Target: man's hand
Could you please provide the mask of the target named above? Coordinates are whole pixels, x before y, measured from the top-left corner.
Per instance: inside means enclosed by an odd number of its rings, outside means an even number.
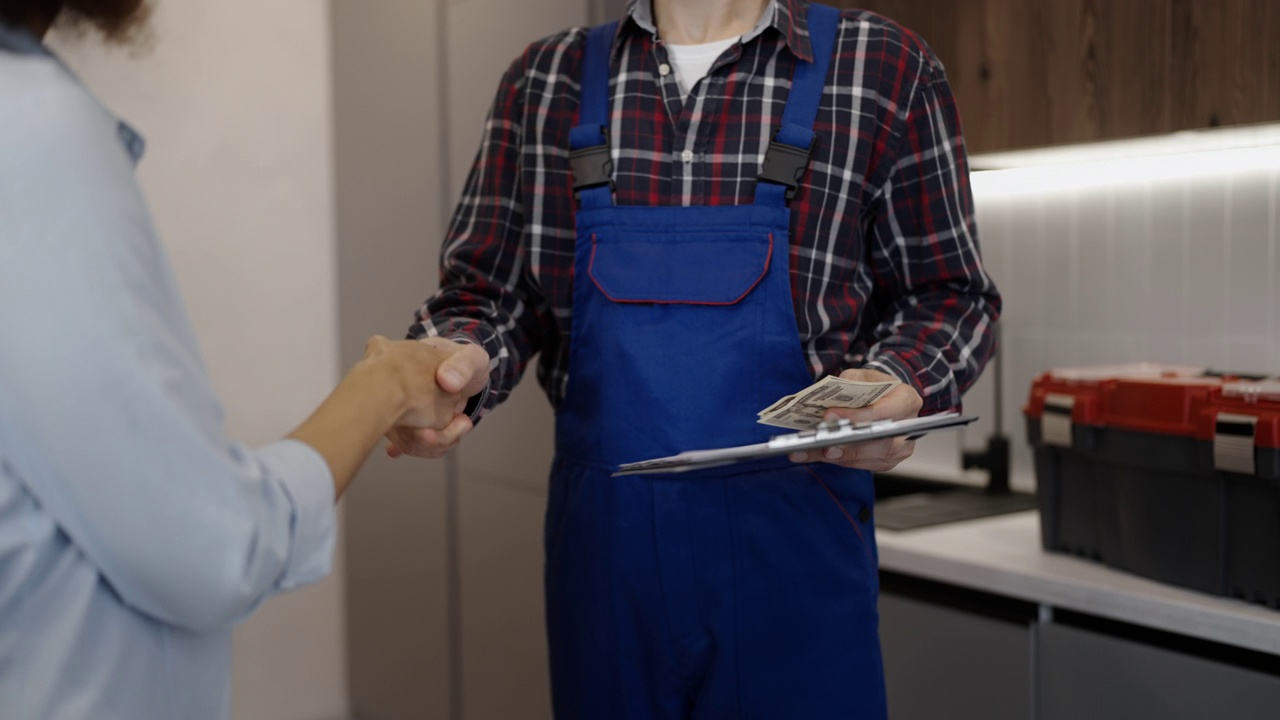
[[[471,420],[462,413],[468,399],[483,389],[489,376],[489,357],[481,346],[468,343],[459,343],[444,338],[432,337],[423,339],[418,343],[438,358],[433,374],[420,377],[418,381],[431,390],[438,399],[436,405],[428,411],[410,412],[405,414],[395,428],[387,434],[387,455],[396,458],[406,454],[426,458],[440,458],[472,428]]]
[[[856,444],[836,446],[818,450],[791,453],[790,459],[795,462],[828,462],[842,466],[880,472],[892,469],[914,452],[914,441],[897,437]],[[923,400],[910,384],[901,383],[871,405],[861,408],[831,408],[825,413],[824,420],[831,421],[843,418],[855,423],[860,423],[886,419],[899,420],[917,417]],[[869,369],[849,369],[840,374],[843,379],[871,382],[892,381],[898,379],[885,373]]]

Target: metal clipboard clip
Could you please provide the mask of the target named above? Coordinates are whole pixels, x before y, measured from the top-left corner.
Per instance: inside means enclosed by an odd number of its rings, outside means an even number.
[[[689,451],[672,456],[621,464],[613,476],[641,474],[669,474],[720,466],[754,459],[788,454],[795,451],[810,450],[900,436],[915,439],[933,431],[958,428],[976,420],[976,416],[964,416],[957,413],[945,413],[897,421],[886,420],[855,424],[843,419],[833,423],[822,423],[811,430],[774,436],[764,443],[714,449]]]

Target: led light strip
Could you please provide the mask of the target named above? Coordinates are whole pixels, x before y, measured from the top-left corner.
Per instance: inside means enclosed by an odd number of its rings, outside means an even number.
[[[976,195],[1004,195],[1053,192],[1256,171],[1276,171],[1280,166],[1280,124],[1188,132],[1154,137],[978,155],[971,158],[973,188]]]

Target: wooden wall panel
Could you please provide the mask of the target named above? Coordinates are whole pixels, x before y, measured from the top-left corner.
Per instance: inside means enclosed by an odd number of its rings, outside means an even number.
[[[1212,71],[1205,63],[1206,59],[1222,52],[1226,40],[1223,19],[1219,17],[1225,3],[1220,0],[1199,0],[1195,3],[1184,0],[1173,0],[1171,7],[1172,22],[1171,41],[1180,51],[1171,60],[1171,83],[1169,89],[1171,96],[1174,122],[1179,125],[1220,125],[1230,112],[1232,89],[1230,61],[1225,58],[1219,60],[1224,82],[1212,83]]]
[[[1028,144],[1047,133],[1052,123],[1052,111],[1044,81],[1049,72],[1049,56],[1041,38],[1045,12],[1041,3],[1027,3],[1020,0],[982,0],[969,5],[975,21],[981,22],[980,36],[986,41],[976,54],[981,60],[976,84],[967,83],[958,88],[965,96],[956,95],[962,117],[978,148],[997,143]],[[958,43],[974,42],[973,36],[960,36]],[[980,108],[976,114],[967,108]]]
[[[1043,128],[1008,136],[1007,142],[1014,146],[1054,143],[1078,142],[1097,135],[1101,124],[1098,94],[1099,77],[1098,17],[1092,0],[1056,0],[1034,3],[1036,11],[1035,23],[1027,34],[1031,39],[1030,51],[1033,58],[1043,53],[1043,60],[1026,63],[1028,71],[1024,79],[1024,103],[1014,100],[1013,114],[1021,115],[1033,101],[1046,107],[1048,121]],[[1023,62],[1017,56],[1007,58],[1005,73]],[[1017,34],[1021,31],[1019,27],[1006,27],[1003,31]],[[1005,0],[1006,4],[1026,4],[1020,0]]]
[[[1079,139],[1088,140],[1170,132],[1175,128],[1170,115],[1170,100],[1167,90],[1171,73],[1170,9],[1168,0],[1094,0],[1090,3],[1096,10],[1096,84],[1092,89],[1095,93],[1093,100],[1098,112],[1098,123],[1094,133]]]
[[[1268,45],[1264,51],[1263,70],[1263,84],[1266,100],[1263,116],[1270,118],[1280,117],[1280,51],[1277,51],[1276,43],[1280,37],[1280,5],[1274,2],[1266,4],[1267,16],[1260,35]]]
[[[1175,51],[1171,65],[1173,122],[1180,127],[1197,127],[1244,123],[1280,115],[1276,85],[1280,80],[1274,73],[1278,53],[1277,22],[1280,12],[1273,0],[1174,0],[1171,4],[1173,18],[1171,41]]]
[[[1219,125],[1280,120],[1280,2],[1271,0],[930,0],[836,0],[837,5],[863,7],[896,20],[921,34],[943,61],[957,97],[971,152],[1143,135]]]

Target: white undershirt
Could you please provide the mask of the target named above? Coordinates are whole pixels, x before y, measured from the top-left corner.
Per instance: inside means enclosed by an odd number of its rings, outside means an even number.
[[[727,39],[698,45],[666,45],[669,62],[675,74],[682,96],[687,98],[692,87],[701,79],[706,76],[716,59],[731,46],[741,40],[738,36]]]

